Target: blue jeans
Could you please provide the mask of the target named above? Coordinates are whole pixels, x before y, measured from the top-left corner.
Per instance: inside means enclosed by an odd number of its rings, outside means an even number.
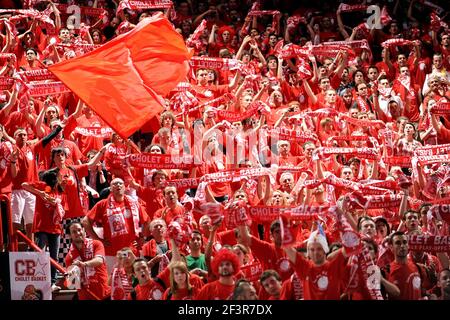
[[[35,233],[35,241],[38,247],[44,250],[47,245],[50,255],[50,257],[57,261],[59,245],[60,243],[60,235],[58,234],[52,234],[44,232],[39,232]],[[51,267],[51,274],[52,284],[55,283],[56,279],[56,270],[57,269],[52,266]]]

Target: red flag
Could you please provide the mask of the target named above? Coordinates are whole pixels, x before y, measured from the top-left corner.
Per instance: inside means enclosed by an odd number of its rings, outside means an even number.
[[[175,30],[169,21],[160,14],[142,21],[131,31],[116,38],[99,48],[85,55],[53,65],[49,69],[68,87],[76,94],[122,137],[127,138],[154,116],[163,109],[161,95],[165,95],[187,76],[188,68],[188,61],[191,56],[186,47],[183,38]]]

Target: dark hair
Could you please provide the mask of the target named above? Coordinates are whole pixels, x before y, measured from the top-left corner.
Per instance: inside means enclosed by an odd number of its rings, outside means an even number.
[[[145,152],[150,152],[152,147],[156,146],[157,147],[160,149],[161,153],[161,154],[165,154],[166,153],[165,148],[158,144],[151,144],[145,148],[144,151]]]
[[[74,221],[76,222],[71,222],[67,228],[66,230],[66,234],[70,234],[70,230],[72,226],[77,224],[81,226],[84,230],[84,227],[82,223],[78,221]]]
[[[191,234],[190,235],[190,239],[192,239],[192,237],[195,233],[196,234],[200,235],[201,241],[203,245],[203,238],[202,233],[198,230],[192,230]]]
[[[278,58],[274,55],[270,55],[266,58],[267,64],[270,60],[274,60],[278,62]]]
[[[277,220],[275,220],[271,223],[270,228],[270,232],[272,235],[273,231],[277,228],[280,228],[281,224],[280,226],[280,222],[277,218]]]
[[[402,231],[397,231],[393,233],[389,236],[389,244],[393,244],[393,241],[394,237],[399,236],[405,236],[405,233]]]
[[[65,148],[59,147],[55,148],[54,147],[51,151],[51,157],[52,163],[53,165],[53,160],[55,155],[63,153],[67,159],[67,155],[68,156],[66,151]]]
[[[378,253],[378,246],[377,244],[373,239],[369,238],[364,238],[361,240],[371,245],[374,249],[376,256]]]
[[[355,80],[356,75],[358,72],[362,73],[362,74],[364,78],[365,74],[363,70],[359,69],[358,69],[354,71],[352,78],[353,78],[353,83]]]
[[[133,262],[132,267],[134,273],[134,265],[137,263],[141,262],[145,262],[147,265],[147,260],[143,258],[138,258]]]
[[[167,178],[167,173],[162,170],[158,170],[156,171],[152,174],[151,181],[154,182],[154,180],[158,174],[165,175]]]
[[[232,295],[231,300],[238,300],[239,297],[245,293],[246,287],[246,286],[250,286],[253,284],[247,280],[242,278],[238,280],[237,280],[235,284],[235,288]]]
[[[281,281],[281,277],[278,272],[272,269],[268,269],[263,272],[260,277],[260,283],[261,283],[267,279],[272,276],[279,281]]]
[[[330,253],[334,251],[336,247],[336,250],[342,248],[343,246],[343,244],[339,242],[333,242],[333,243],[329,245],[329,251]]]
[[[417,215],[419,220],[420,218],[420,212],[414,210],[408,209],[410,210],[405,211],[402,216],[402,220],[405,220],[406,219],[406,215],[410,213],[413,213]]]
[[[59,188],[58,181],[58,176],[60,169],[58,168],[54,168],[49,170],[41,172],[39,175],[39,179],[44,182],[50,187],[54,190],[58,185]],[[61,191],[62,191],[60,188],[58,189]]]

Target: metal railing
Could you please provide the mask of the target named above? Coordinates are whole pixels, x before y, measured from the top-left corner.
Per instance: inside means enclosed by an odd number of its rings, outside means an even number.
[[[0,209],[0,231],[1,240],[0,244],[3,245],[3,232],[1,231],[2,223],[1,224],[2,215],[5,214],[8,222],[8,251],[13,252],[18,252],[18,236],[25,242],[34,250],[38,252],[44,252],[44,250],[38,247],[35,243],[19,230],[15,232],[14,231],[12,220],[12,213],[10,200],[8,196],[1,194],[0,197],[0,201],[6,201],[6,212],[2,212]],[[57,269],[61,274],[66,275],[67,273],[66,269],[60,265],[57,261],[50,257],[50,261],[51,265]],[[87,288],[83,288],[96,300],[101,300],[97,295]]]

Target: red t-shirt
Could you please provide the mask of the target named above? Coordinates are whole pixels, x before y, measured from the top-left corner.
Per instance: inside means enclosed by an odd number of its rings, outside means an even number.
[[[72,141],[64,139],[60,140],[57,138],[53,138],[44,148],[41,142],[36,145],[35,150],[39,158],[38,167],[39,170],[47,170],[51,168],[51,150],[54,148],[65,148],[67,155],[66,161],[66,165],[72,165],[77,163],[82,160],[83,156],[77,145]]]
[[[439,134],[440,142],[443,143],[450,143],[450,130],[443,126],[441,126],[439,130]]]
[[[207,284],[202,288],[195,298],[195,300],[227,300],[233,294],[234,288],[234,284],[232,285],[227,285],[221,284],[218,280]]]
[[[346,266],[346,259],[342,253],[340,252],[333,260],[327,260],[322,266],[316,266],[312,261],[305,258],[302,253],[297,253],[296,260],[294,267],[299,277],[303,281],[304,293],[304,300],[339,300],[341,291],[340,288],[340,279],[345,272]]]
[[[164,291],[163,289],[158,283],[153,280],[149,280],[146,284],[142,285],[137,285],[135,289],[136,293],[136,300],[161,300],[163,297]]]
[[[38,180],[36,164],[33,150],[29,146],[25,144],[22,148],[19,148],[19,156],[16,164],[17,176],[11,181],[13,182],[12,189],[14,190],[18,190],[22,189],[22,182],[33,182]]]
[[[66,186],[64,192],[66,207],[65,206],[66,213],[65,218],[73,218],[85,216],[87,208],[82,205],[81,196],[82,198],[83,194],[79,192],[77,185],[77,179],[75,177],[74,171],[75,171],[78,177],[78,180],[80,180],[84,177],[89,175],[89,169],[87,164],[81,164],[83,165],[73,166],[73,170],[68,168],[60,170],[60,174],[63,176],[68,175],[69,182]]]
[[[77,139],[79,148],[82,154],[86,155],[88,151],[93,150],[91,149],[100,150],[103,146],[103,138],[99,138],[87,136],[84,136],[79,134],[75,134],[75,138]],[[98,116],[94,115],[89,119],[84,115],[77,119],[77,127],[104,127],[104,123]]]
[[[396,297],[390,297],[394,300],[419,300],[421,297],[421,279],[417,267],[413,262],[408,259],[407,263],[403,264],[400,264],[394,261],[390,265],[390,273],[387,280],[395,284],[400,290],[400,296]]]
[[[283,249],[275,246],[275,244],[264,241],[257,238],[251,235],[251,249],[254,256],[260,261],[263,266],[263,270],[272,269],[277,271],[281,277],[283,282],[293,274],[293,270],[289,261]]]
[[[75,260],[88,261],[93,259],[96,257],[101,257],[104,261],[105,257],[105,252],[103,244],[99,240],[85,239],[84,245],[80,252],[73,243],[70,248],[68,253],[65,258],[66,267],[69,267]],[[110,294],[110,288],[108,285],[108,276],[105,262],[99,266],[95,267],[86,267],[86,271],[88,280],[88,289],[99,298],[102,299]],[[78,289],[78,296],[80,300],[91,300],[96,299],[84,288]]]
[[[130,212],[127,208],[125,216],[121,211],[125,209],[125,202],[117,203],[122,210],[112,212],[109,216],[107,212],[112,195],[105,199],[100,201],[88,212],[87,217],[96,222],[102,224],[104,231],[104,239],[110,240],[112,246],[105,246],[106,255],[114,257],[117,251],[125,247],[134,247],[133,241],[137,240],[132,214],[126,214]],[[147,213],[137,203],[139,214],[139,223],[142,224],[147,223],[149,219]],[[111,227],[113,227],[113,233]]]
[[[62,234],[62,229],[61,222],[57,210],[57,206],[53,205],[48,202],[43,200],[38,196],[36,196],[36,200],[34,220],[33,225],[33,233],[40,232],[44,232],[52,234]],[[63,207],[64,207],[63,197],[59,192],[51,191],[46,193],[50,196],[60,200]],[[46,189],[47,185],[43,182],[35,182],[30,184],[37,189],[43,191]]]
[[[13,151],[13,147],[11,143],[6,141],[0,141],[0,194],[4,194],[11,193],[12,182],[11,171],[11,166],[10,162],[11,158],[11,155]]]
[[[146,210],[150,218],[153,219],[154,213],[165,206],[163,193],[161,189],[157,189],[153,187],[142,187],[138,189],[137,188],[137,193],[138,197],[142,199],[145,203],[146,207]]]
[[[124,146],[109,145],[107,149],[104,156],[105,164],[106,169],[109,171],[116,177],[124,178],[127,175],[123,167],[122,162],[123,158],[127,155],[127,148]]]
[[[6,117],[6,122],[3,122],[6,130],[10,136],[13,136],[14,132],[19,128],[24,128],[26,131],[28,135],[28,140],[33,140],[35,137],[35,133],[34,129],[28,121],[26,117],[24,112],[20,111],[16,111],[11,113]]]
[[[167,225],[176,217],[184,215],[185,211],[184,207],[178,205],[173,209],[171,209],[167,207],[162,208],[156,211],[154,215],[154,218],[163,218],[165,221]]]

